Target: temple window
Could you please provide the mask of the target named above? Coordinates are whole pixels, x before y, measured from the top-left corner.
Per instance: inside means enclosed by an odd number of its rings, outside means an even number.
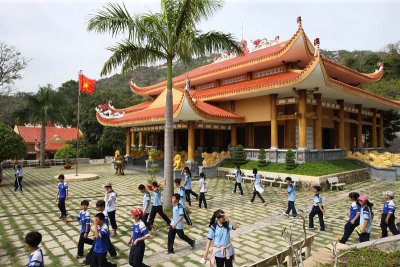
[[[226,85],[239,82],[244,81],[245,77],[243,76],[240,76],[236,77],[228,79],[222,81],[222,85]]]
[[[211,88],[215,87],[215,82],[213,82],[211,83],[204,84],[197,86],[196,85],[196,90],[208,89]]]
[[[266,77],[264,76],[269,76],[284,72],[284,67],[279,67],[277,68],[269,69],[258,72],[255,73],[255,78]]]

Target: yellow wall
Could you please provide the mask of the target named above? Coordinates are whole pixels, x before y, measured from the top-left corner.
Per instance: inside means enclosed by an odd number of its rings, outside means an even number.
[[[235,101],[235,113],[239,114],[244,116],[244,122],[255,122],[270,121],[270,96],[261,96],[261,97],[245,99]]]
[[[322,108],[323,117],[322,126],[324,128],[334,128],[334,123],[333,118],[334,110],[332,109]]]

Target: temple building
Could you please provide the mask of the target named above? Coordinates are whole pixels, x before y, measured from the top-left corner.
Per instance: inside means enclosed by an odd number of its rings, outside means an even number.
[[[259,148],[267,149],[267,161],[282,161],[287,149],[295,150],[297,162],[313,160],[341,158],[346,150],[359,150],[384,147],[383,111],[400,109],[400,102],[383,97],[362,89],[363,86],[380,80],[383,74],[383,64],[373,73],[361,73],[320,55],[318,37],[312,43],[305,33],[299,16],[297,32],[289,40],[280,41],[278,36],[271,41],[265,39],[253,41],[253,46],[250,50],[245,41],[240,42],[245,55],[225,53],[211,64],[191,70],[187,73],[173,78],[173,99],[174,145],[176,149],[188,151],[188,161],[194,161],[195,150],[208,152],[226,150],[239,144],[245,146],[249,158],[255,158]],[[106,111],[97,109],[97,119],[104,126],[122,127],[126,129],[126,138],[127,152],[135,145],[152,145],[162,149],[165,118],[166,81],[142,88],[131,82],[130,86],[133,93],[153,99],[125,109],[115,109],[111,106]]]

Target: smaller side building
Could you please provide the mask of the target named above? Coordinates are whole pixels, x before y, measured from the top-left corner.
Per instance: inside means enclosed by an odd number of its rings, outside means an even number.
[[[68,127],[64,127],[60,125],[56,125],[52,126],[45,126],[46,134],[46,141],[45,145],[46,155],[46,159],[51,159],[54,157],[54,153],[61,147],[69,141],[76,140],[78,135],[77,128]],[[27,147],[27,158],[25,159],[31,160],[40,159],[40,135],[41,125],[33,125],[27,124],[23,126],[16,125],[13,130],[22,137]],[[82,132],[79,129],[79,137],[83,136]]]

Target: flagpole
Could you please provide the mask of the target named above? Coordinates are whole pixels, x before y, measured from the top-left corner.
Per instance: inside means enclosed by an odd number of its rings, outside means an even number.
[[[79,157],[79,143],[80,133],[79,129],[80,117],[80,90],[81,80],[82,70],[80,70],[78,74],[78,94],[77,113],[77,137],[76,156],[76,176],[78,176]]]

